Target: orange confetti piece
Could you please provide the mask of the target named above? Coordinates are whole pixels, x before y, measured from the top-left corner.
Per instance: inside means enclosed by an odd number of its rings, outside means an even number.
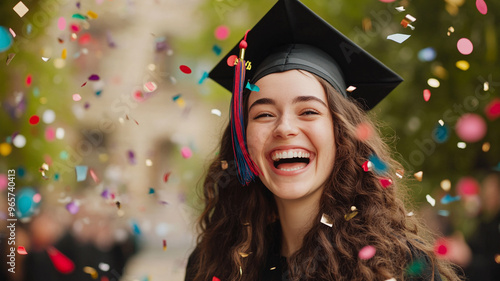
[[[65,47],[62,51],[61,56],[62,59],[66,59],[67,55],[67,50]]]
[[[98,18],[98,14],[90,10],[87,12],[87,16],[91,19],[96,19]]]

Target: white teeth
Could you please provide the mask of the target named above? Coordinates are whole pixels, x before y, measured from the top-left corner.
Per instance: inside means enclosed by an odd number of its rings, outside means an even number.
[[[294,151],[285,151],[283,152],[279,152],[272,154],[271,158],[272,158],[273,161],[276,161],[280,159],[297,158],[308,158],[310,157],[310,153],[299,151],[300,152]]]
[[[293,157],[296,158],[298,157],[298,153],[297,152],[293,152]]]
[[[280,170],[285,171],[293,171],[298,170],[303,168],[305,167],[296,167],[298,168],[294,168],[288,169],[280,168]]]

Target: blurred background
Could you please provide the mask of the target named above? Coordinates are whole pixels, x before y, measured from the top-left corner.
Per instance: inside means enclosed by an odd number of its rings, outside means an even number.
[[[199,195],[205,169],[217,152],[218,138],[228,121],[230,94],[207,77],[209,71],[274,4],[276,0],[23,0],[5,0],[0,3],[0,195],[1,280],[183,280],[187,259],[195,243],[196,235],[195,221],[202,207]],[[402,163],[412,199],[408,207],[438,234],[434,249],[440,258],[449,259],[462,266],[470,280],[500,280],[500,97],[500,77],[499,50],[500,2],[491,0],[392,1],[388,0],[303,0],[305,4],[342,32],[401,75],[406,80],[370,113],[381,121],[383,135],[395,150],[394,157]],[[9,264],[12,245],[15,249],[15,273],[9,272]],[[9,197],[16,199],[15,209],[9,209]]]

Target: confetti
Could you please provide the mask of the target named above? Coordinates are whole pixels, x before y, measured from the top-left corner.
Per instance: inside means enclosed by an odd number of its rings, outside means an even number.
[[[397,33],[395,34],[390,35],[386,38],[388,39],[401,44],[402,43],[408,39],[411,35]]]
[[[348,92],[352,92],[357,89],[357,87],[350,85],[352,86],[350,86],[345,90]]]
[[[98,272],[93,268],[88,266],[84,266],[86,267],[83,267],[83,271],[88,274],[93,278],[91,279],[97,279],[98,277]]]
[[[374,172],[378,174],[382,174],[386,172],[388,167],[387,166],[381,159],[376,156],[376,155],[373,154],[369,156],[369,161],[372,163]]]
[[[484,0],[476,0],[476,6],[478,10],[481,14],[486,15],[488,10],[487,5]]]
[[[97,74],[93,74],[89,76],[88,79],[88,80],[92,81],[96,81],[100,80],[100,78]]]
[[[459,60],[461,61],[457,61],[455,65],[457,68],[463,71],[467,71],[470,67],[470,66],[469,62],[464,60]]]
[[[476,179],[472,177],[462,177],[457,183],[456,188],[457,192],[460,196],[467,197],[477,195],[479,192],[480,186]]]
[[[54,247],[50,247],[46,250],[54,266],[60,273],[67,274],[71,273],[75,268],[74,262],[55,248]]]
[[[384,280],[387,281],[398,281],[394,278],[389,278],[391,279]]]
[[[369,124],[365,123],[361,123],[356,126],[356,137],[361,141],[365,141],[369,139],[373,134],[373,132],[372,128]]]
[[[447,194],[441,198],[440,202],[444,205],[457,201],[461,199],[461,196],[457,196],[453,197],[451,195]]]
[[[155,193],[155,189],[151,187],[150,186],[148,193],[149,194],[154,194]]]
[[[221,25],[216,28],[214,33],[216,38],[219,40],[223,40],[227,39],[230,33],[230,31],[228,27],[224,25]]]
[[[35,125],[39,123],[40,119],[39,116],[35,115],[34,115],[30,117],[29,122],[31,125]]]
[[[26,86],[29,86],[27,87],[31,86],[32,80],[32,75],[30,74],[31,75],[27,75],[26,80]]]
[[[29,10],[26,6],[22,1],[19,1],[13,8],[13,10],[20,16],[18,17],[23,17]]]
[[[190,148],[188,147],[184,147],[182,148],[181,149],[181,154],[183,158],[188,159],[192,156],[192,152]]]
[[[428,48],[421,49],[418,53],[418,57],[420,61],[426,62],[433,61],[436,57],[436,53],[435,49],[431,47],[426,47]]]
[[[46,62],[51,59],[47,57],[42,57],[42,59],[45,63]]]
[[[430,97],[431,97],[431,93],[429,89],[424,89],[423,93],[423,97],[426,102],[429,101]]]
[[[220,279],[215,276],[213,276],[212,281],[220,281]]]
[[[62,59],[66,59],[67,55],[67,51],[65,47],[62,51],[61,56]]]
[[[396,176],[401,179],[403,178],[404,174],[404,170],[399,169],[399,170],[396,171]]]
[[[243,258],[245,258],[249,256],[249,254],[241,252],[239,252],[239,255]]]
[[[447,210],[438,210],[438,215],[447,217],[448,215],[449,217],[450,212]]]
[[[35,203],[39,203],[41,200],[41,195],[38,193],[36,193],[33,197],[33,202]]]
[[[232,67],[234,66],[237,59],[237,56],[236,55],[232,55],[227,58],[227,62],[228,66]]]
[[[398,12],[402,12],[406,10],[405,9],[404,6],[400,6],[395,8]]]
[[[451,181],[447,179],[441,181],[440,186],[444,191],[449,191],[451,188]]]
[[[436,202],[435,203],[435,199],[431,197],[431,196],[427,194],[426,197],[427,202],[432,206],[434,207]]]
[[[222,50],[222,48],[220,47],[221,46],[215,45],[212,47],[212,51],[218,56],[221,54]]]
[[[358,211],[356,207],[355,206],[351,206],[351,212],[344,215],[345,220],[348,221],[355,217],[358,213]]]
[[[369,245],[364,247],[359,251],[358,256],[360,259],[367,260],[371,258],[375,255],[376,251],[375,247]]]
[[[491,121],[495,120],[500,117],[500,98],[494,98],[486,105],[485,110],[484,108],[487,118]]]
[[[455,31],[453,26],[451,26],[448,28],[447,35],[450,36],[451,34],[452,33]]]
[[[188,66],[184,65],[180,65],[179,69],[183,72],[183,73],[188,74],[192,73],[192,71]]]
[[[476,114],[468,113],[461,116],[458,120],[455,126],[455,130],[457,134],[460,139],[466,142],[476,142],[482,139],[486,135],[487,127],[486,123],[482,117]]]
[[[128,150],[130,151],[127,151],[128,160],[129,164],[134,165],[136,164],[135,154],[132,150]]]
[[[211,110],[211,114],[212,114],[216,115],[220,117],[221,115],[221,111],[218,109],[213,109]]]
[[[436,78],[431,78],[427,80],[427,84],[432,87],[434,88],[438,88],[440,85],[440,84],[439,80],[435,79]]]
[[[49,109],[45,111],[42,116],[42,119],[45,124],[50,124],[54,122],[56,117],[55,112],[53,110]]]
[[[73,101],[80,101],[82,99],[80,95],[78,94],[73,94],[72,97]]]
[[[444,125],[444,122],[443,125],[439,124],[438,123],[432,133],[433,139],[438,143],[443,143],[447,141],[449,137],[449,130],[448,126]]]
[[[439,239],[437,239],[434,246],[434,250],[435,254],[439,257],[442,257],[446,255],[448,251],[449,245],[448,247],[448,242],[443,238]]]
[[[89,169],[89,173],[94,181],[95,183],[99,183],[100,181],[93,169]]]
[[[423,177],[423,171],[420,171],[416,173],[415,172],[414,176],[417,181],[421,182]]]
[[[409,264],[406,269],[406,273],[410,276],[420,276],[423,270],[425,262],[421,259],[417,259]]]
[[[495,259],[494,259],[497,264],[500,264],[500,254],[496,254],[495,257]]]
[[[98,14],[90,10],[87,12],[87,16],[91,19],[96,19],[98,18]]]
[[[320,222],[330,227],[334,226],[333,225],[333,221],[330,216],[327,216],[329,215],[323,213],[321,218]]]
[[[6,60],[6,65],[9,65],[10,63],[13,59],[15,57],[15,53],[12,53],[8,54],[8,56]],[[2,52],[1,49],[0,52]],[[1,42],[1,38],[0,40]]]
[[[166,172],[163,177],[163,181],[166,183],[168,180],[171,174],[171,172]]]
[[[132,222],[132,225],[134,234],[139,235],[141,234],[141,232],[138,225],[136,224],[138,223]]]
[[[465,142],[458,142],[457,145],[457,147],[461,149],[465,149],[467,145],[466,144]]]
[[[17,253],[18,251],[18,254],[22,255],[26,255],[28,254],[24,246],[18,246]]]
[[[387,3],[391,3],[397,0],[379,0],[380,2]]]
[[[166,251],[167,249],[167,242],[164,238],[163,240],[163,251]]]
[[[23,148],[26,144],[26,139],[23,135],[19,134],[13,138],[12,143],[15,147],[19,148]]]
[[[413,30],[416,28],[409,23],[411,23],[416,21],[416,18],[412,16],[409,14],[407,14],[403,20],[402,20],[400,24],[405,28],[409,27]]]
[[[458,40],[457,44],[457,48],[460,53],[464,55],[468,55],[472,53],[473,49],[473,45],[471,41],[469,39],[465,38],[462,38]]]
[[[0,27],[0,52],[3,52],[9,49],[11,46],[13,42],[13,38],[12,36],[5,27],[1,26]],[[9,59],[8,61],[7,59],[7,66],[10,62]]]
[[[72,18],[77,19],[85,20],[87,19],[84,15],[77,13],[76,13],[72,15]]]
[[[260,90],[260,88],[256,85],[252,84],[248,82],[247,83],[245,88],[249,89],[250,90],[255,92],[259,92]]]
[[[198,82],[199,86],[200,85],[207,79],[209,74],[207,73],[209,72],[204,71],[206,72],[203,72],[202,76]]]
[[[4,156],[8,156],[11,152],[12,151],[12,147],[9,143],[5,143],[5,142],[0,144],[0,155]]]
[[[77,182],[80,182],[86,180],[87,176],[88,166],[84,166],[80,165],[81,166],[75,166],[75,167]]]
[[[393,183],[391,179],[387,178],[381,178],[383,179],[379,179],[379,181],[382,186],[382,187],[386,188],[392,185],[392,183]]]
[[[60,17],[58,20],[57,25],[59,30],[63,31],[66,27],[66,21],[64,17]]]
[[[482,147],[482,151],[484,152],[488,152],[490,149],[490,143],[488,142],[484,142],[486,143],[483,143]]]
[[[79,209],[79,205],[78,202],[74,201],[71,202],[66,205],[66,208],[71,214],[75,215],[74,214],[78,213]]]
[[[99,263],[98,268],[99,266],[99,269],[105,272],[107,272],[110,268],[109,264],[105,263],[101,263],[103,262]]]

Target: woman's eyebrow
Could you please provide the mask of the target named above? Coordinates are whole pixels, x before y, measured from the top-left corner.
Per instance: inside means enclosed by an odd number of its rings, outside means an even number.
[[[298,96],[293,99],[293,103],[295,104],[295,103],[311,101],[316,101],[320,103],[326,107],[327,109],[328,107],[324,101],[323,101],[319,98],[315,96]]]
[[[275,101],[273,99],[267,98],[263,98],[256,100],[249,108],[248,112],[256,105],[266,104],[275,105]]]

